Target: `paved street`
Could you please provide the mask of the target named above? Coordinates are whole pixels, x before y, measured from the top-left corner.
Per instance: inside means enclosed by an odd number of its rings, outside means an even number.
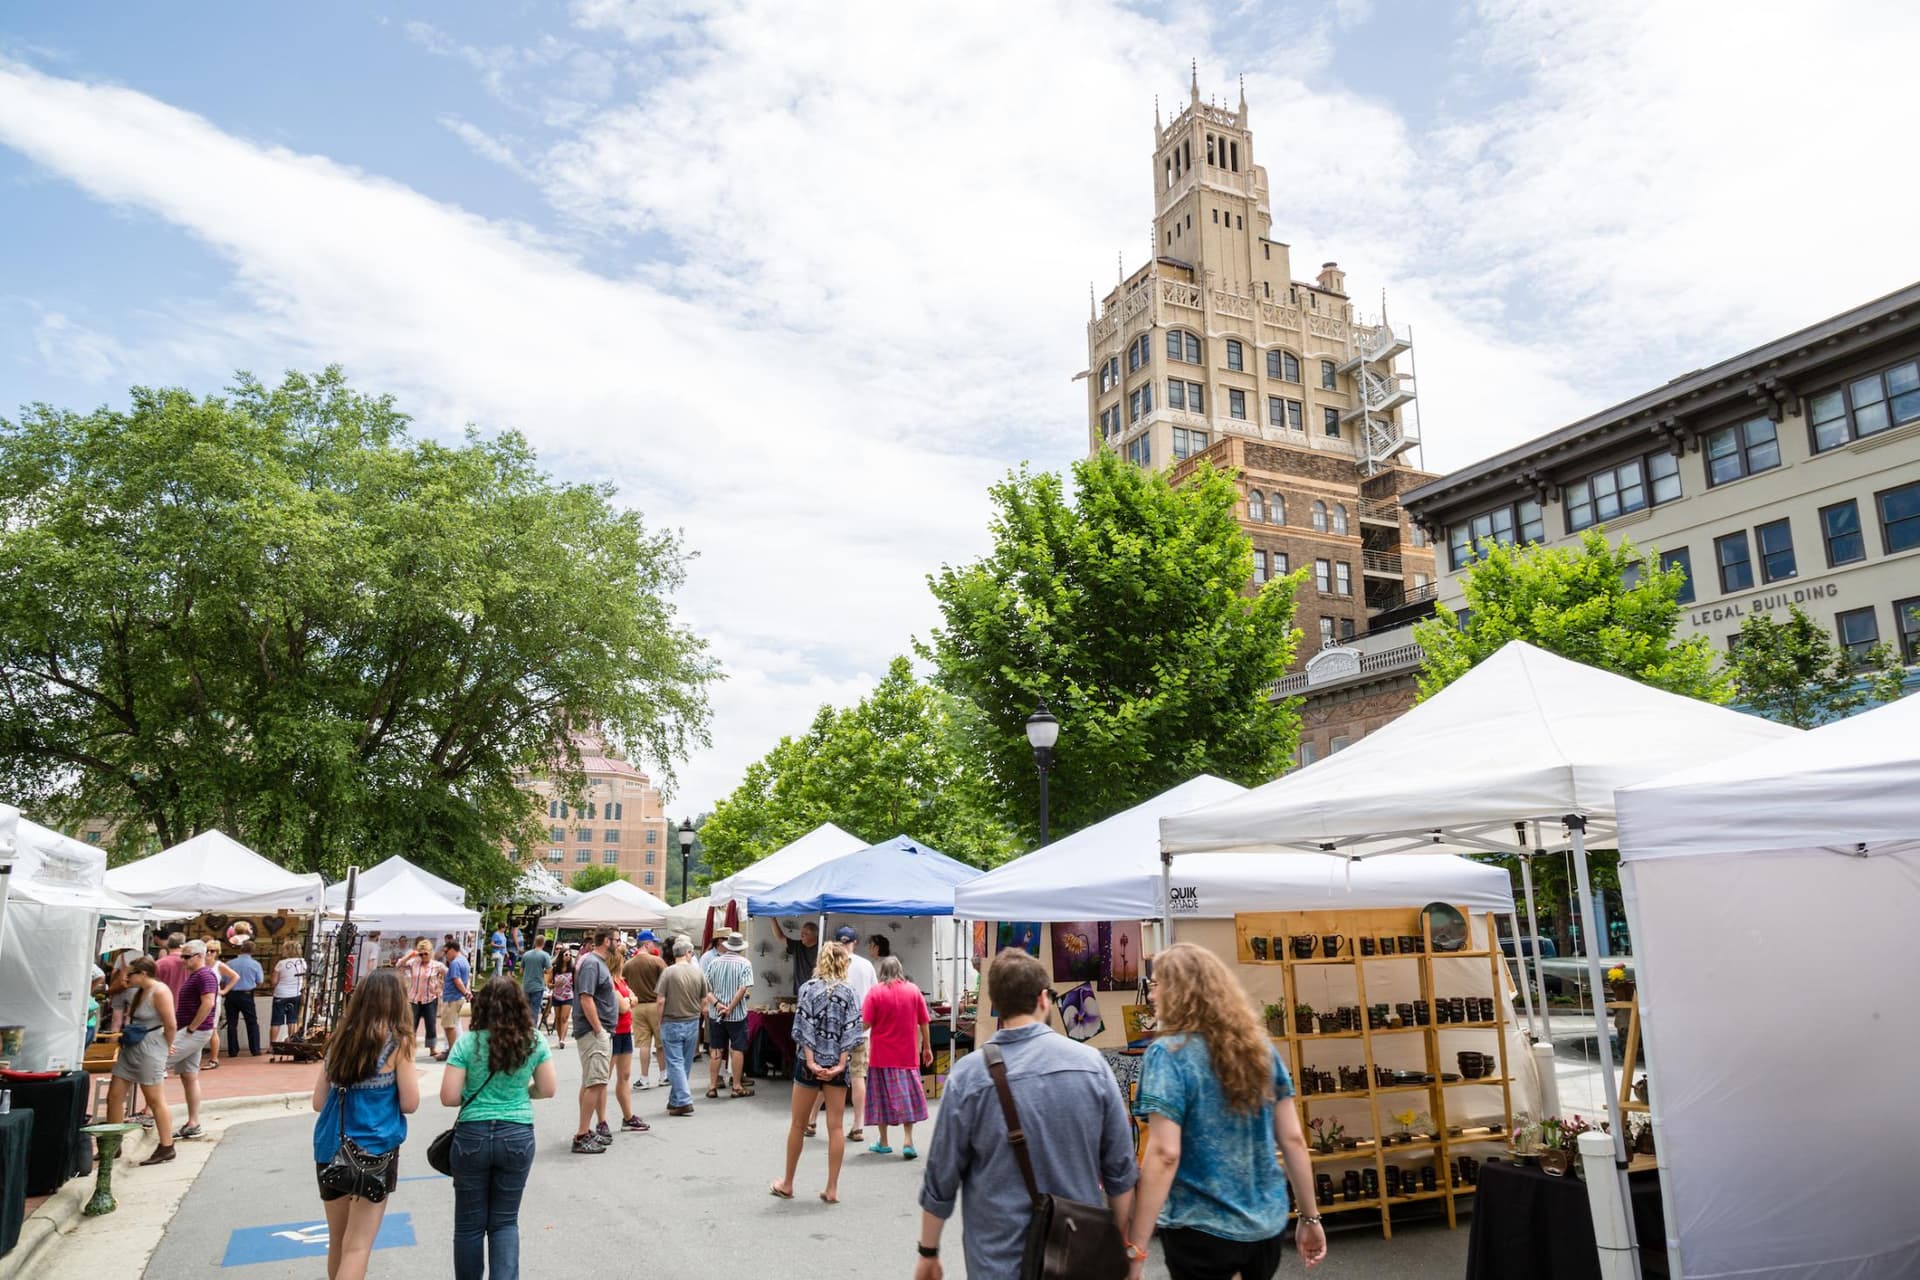
[[[655,1127],[650,1134],[616,1137],[614,1150],[598,1157],[574,1156],[567,1150],[577,1061],[570,1048],[558,1054],[564,1094],[536,1107],[541,1145],[522,1213],[523,1269],[528,1275],[557,1275],[608,1265],[658,1275],[686,1275],[765,1264],[783,1273],[905,1277],[912,1271],[919,1166],[894,1157],[850,1156],[841,1187],[843,1203],[829,1207],[815,1198],[824,1173],[824,1141],[809,1142],[792,1203],[775,1200],[764,1189],[779,1170],[789,1086],[763,1081],[753,1100],[697,1101],[694,1117],[667,1119],[663,1088],[638,1093],[639,1110]],[[310,1153],[312,1121],[300,1115],[237,1125],[228,1132],[176,1214],[145,1272],[149,1280],[170,1280],[226,1265],[246,1280],[313,1276],[325,1242]],[[396,1243],[375,1254],[374,1275],[443,1275],[451,1273],[452,1186],[425,1166],[424,1148],[451,1113],[427,1099],[403,1151],[400,1189],[390,1202],[387,1233]],[[1394,1242],[1381,1241],[1376,1227],[1337,1231],[1322,1276],[1423,1277],[1458,1275],[1464,1268],[1467,1231],[1449,1232],[1441,1226],[1400,1225]],[[948,1232],[947,1275],[963,1276],[956,1225]],[[1156,1259],[1148,1275],[1165,1277]]]

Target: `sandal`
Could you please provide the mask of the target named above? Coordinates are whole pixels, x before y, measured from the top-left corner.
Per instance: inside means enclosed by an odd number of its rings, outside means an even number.
[[[706,1092],[706,1098],[710,1099],[716,1099],[720,1096],[718,1089],[714,1087],[710,1087]]]
[[[864,1131],[863,1127],[858,1126],[848,1131],[846,1137],[849,1142],[859,1142],[864,1140]]]
[[[816,1125],[812,1124],[808,1124],[805,1128],[805,1137],[812,1138],[816,1136]]]
[[[824,1191],[819,1194],[819,1199],[824,1202],[830,1204],[835,1204],[839,1203],[839,1197],[835,1194],[831,1194]]]
[[[736,1098],[749,1097],[755,1096],[755,1090],[751,1087],[737,1088],[731,1091],[731,1096]]]
[[[790,1190],[782,1190],[779,1185],[776,1183],[770,1185],[769,1190],[774,1197],[789,1200],[793,1199],[793,1192]]]

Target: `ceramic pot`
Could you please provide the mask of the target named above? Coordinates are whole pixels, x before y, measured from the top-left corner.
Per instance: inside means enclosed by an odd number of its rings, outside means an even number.
[[[1612,999],[1617,1002],[1626,1002],[1634,1000],[1637,990],[1637,983],[1631,979],[1617,980],[1611,984]]]
[[[1249,949],[1255,963],[1265,963],[1268,959],[1268,940],[1264,937],[1254,937],[1249,940]]]
[[[1295,1021],[1296,1034],[1307,1035],[1314,1033],[1315,1028],[1314,1015],[1310,1014],[1295,1014]]]
[[[1272,1014],[1265,1018],[1266,1029],[1271,1037],[1284,1037],[1287,1033],[1287,1025],[1285,1017],[1279,1014]]]
[[[1564,1176],[1572,1165],[1572,1154],[1562,1149],[1551,1149],[1539,1153],[1539,1161],[1542,1171],[1552,1176]]]

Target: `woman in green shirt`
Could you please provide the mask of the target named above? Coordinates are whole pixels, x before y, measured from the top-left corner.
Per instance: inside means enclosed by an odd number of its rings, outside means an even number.
[[[473,997],[469,1034],[461,1037],[450,1051],[439,1094],[444,1106],[459,1106],[452,1149],[456,1200],[454,1258],[456,1280],[517,1280],[519,1273],[518,1212],[535,1151],[532,1099],[554,1097],[558,1075],[544,1036],[534,1032],[529,1004],[515,980],[496,976]]]

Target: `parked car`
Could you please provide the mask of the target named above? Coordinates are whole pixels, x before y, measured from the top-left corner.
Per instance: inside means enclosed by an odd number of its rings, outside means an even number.
[[[1501,950],[1510,962],[1516,984],[1533,982],[1534,959],[1550,960],[1558,958],[1558,948],[1551,938],[1538,935],[1515,936],[1500,938]],[[1549,996],[1559,996],[1563,990],[1563,980],[1550,972],[1545,975],[1545,985]],[[1516,958],[1522,951],[1527,959],[1525,977],[1521,973],[1521,967]]]

